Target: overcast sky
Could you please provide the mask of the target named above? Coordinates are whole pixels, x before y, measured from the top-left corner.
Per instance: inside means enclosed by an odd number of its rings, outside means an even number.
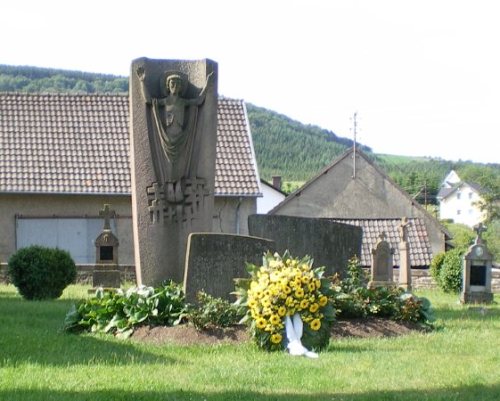
[[[500,164],[500,2],[493,0],[254,0],[250,1],[196,0],[121,1],[109,0],[17,0],[0,3],[0,64],[36,66],[122,75],[128,75],[131,61],[139,57],[170,59],[213,59],[219,63],[219,93],[279,112],[299,121],[331,130],[342,137],[352,137],[352,115],[358,113],[358,140],[378,153],[439,157],[449,160],[466,160]]]

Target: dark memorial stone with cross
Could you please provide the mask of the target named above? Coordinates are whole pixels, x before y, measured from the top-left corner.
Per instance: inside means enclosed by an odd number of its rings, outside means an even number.
[[[481,224],[475,227],[477,234],[475,242],[468,250],[463,259],[463,277],[462,290],[460,299],[462,303],[490,303],[494,300],[491,288],[492,266],[492,255],[487,248],[486,241],[481,237],[486,228]]]
[[[121,283],[120,272],[118,269],[118,249],[119,243],[118,239],[111,230],[110,219],[115,216],[114,210],[111,210],[109,204],[105,204],[103,210],[99,211],[99,216],[104,219],[104,225],[102,231],[95,241],[96,253],[96,265],[93,274],[93,287],[115,288],[119,288]]]
[[[188,234],[195,232],[211,232],[213,215],[217,124],[217,64],[210,60],[187,61],[181,60],[155,60],[140,58],[132,62],[130,78],[131,141],[132,205],[136,275],[138,284],[157,285],[168,279],[181,282],[183,278]]]

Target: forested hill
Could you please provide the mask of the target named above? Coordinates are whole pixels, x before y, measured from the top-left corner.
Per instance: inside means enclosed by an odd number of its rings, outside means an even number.
[[[332,132],[316,126],[302,124],[283,115],[251,104],[247,104],[248,115],[251,127],[259,170],[262,178],[270,180],[273,175],[281,175],[285,182],[295,181],[302,182],[311,178],[353,144],[351,139],[339,137]],[[435,203],[435,198],[441,182],[451,169],[455,169],[463,180],[475,182],[497,194],[500,194],[500,164],[486,165],[464,161],[457,163],[436,158],[394,156],[373,154],[369,148],[360,144],[359,147],[375,160],[378,165],[396,182],[422,203]],[[23,67],[0,65],[0,91],[37,92],[104,93],[128,93],[128,77],[33,67]]]
[[[291,119],[284,115],[247,103],[247,108],[256,155],[258,160],[260,173],[263,178],[268,179],[274,175],[281,175],[288,181],[304,181],[315,175],[319,171],[347,149],[353,146],[353,140],[339,137],[332,132],[313,125],[305,125]],[[365,152],[371,152],[370,148],[360,145]]]
[[[122,77],[111,75],[62,70],[58,69],[45,68],[22,66],[16,66],[0,65],[0,91],[35,92],[56,92],[79,93],[128,93],[128,77]]]

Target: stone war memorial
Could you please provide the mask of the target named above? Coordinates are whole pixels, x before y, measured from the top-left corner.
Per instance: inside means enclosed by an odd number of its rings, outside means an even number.
[[[133,61],[131,66],[130,85],[132,204],[136,273],[137,284],[156,285],[167,279],[181,282],[183,278],[186,247],[188,235],[193,232],[211,232],[213,215],[217,120],[217,64],[210,60],[187,61],[179,60],[157,60],[141,58]]]

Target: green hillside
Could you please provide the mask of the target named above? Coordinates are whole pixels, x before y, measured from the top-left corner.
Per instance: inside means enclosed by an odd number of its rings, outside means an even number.
[[[312,177],[321,169],[353,145],[352,140],[338,137],[332,132],[313,125],[305,125],[291,119],[286,116],[248,103],[247,108],[254,144],[259,166],[259,172],[264,179],[268,180],[274,175],[280,175],[287,181],[305,181]],[[365,152],[372,152],[367,146],[360,146]]]

